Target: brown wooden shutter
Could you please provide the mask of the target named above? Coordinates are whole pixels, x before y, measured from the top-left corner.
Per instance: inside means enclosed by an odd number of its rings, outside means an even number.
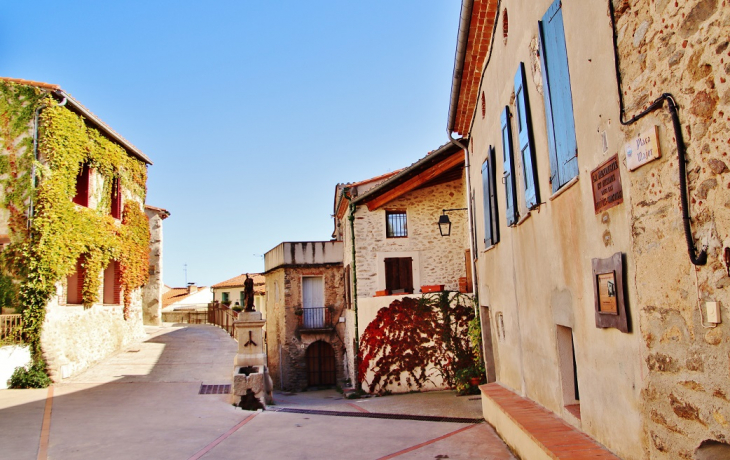
[[[406,292],[413,293],[412,265],[412,258],[408,257],[409,258],[384,258],[385,267],[386,289],[392,291],[390,292],[402,289]]]
[[[120,219],[121,217],[122,190],[120,184],[120,178],[114,178],[112,183],[111,198],[111,215],[116,219]]]

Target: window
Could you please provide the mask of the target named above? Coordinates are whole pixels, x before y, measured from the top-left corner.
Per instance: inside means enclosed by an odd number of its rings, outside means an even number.
[[[490,247],[499,242],[498,208],[497,205],[495,171],[495,150],[493,146],[489,146],[488,157],[482,166],[483,201],[484,215],[484,238],[485,248]]]
[[[577,146],[574,121],[570,80],[562,14],[562,0],[555,0],[539,22],[540,42],[540,56],[542,69],[548,144],[550,156],[551,174],[550,180],[553,193],[565,184],[578,175]]]
[[[104,292],[103,303],[110,305],[119,305],[121,297],[120,295],[121,289],[119,263],[116,261],[111,261],[104,271],[104,281],[103,288]]]
[[[538,206],[540,202],[536,168],[535,153],[533,137],[533,129],[531,121],[529,101],[527,91],[524,63],[520,62],[514,81],[515,89],[515,102],[518,133],[520,152],[523,169],[523,173],[525,197],[525,203],[528,209],[532,209]]]
[[[239,305],[245,307],[246,303],[245,302],[245,291],[241,290],[240,292],[239,290]]]
[[[227,292],[222,292],[222,298],[221,302],[223,303],[228,302],[230,301],[229,294],[231,293]]]
[[[72,201],[75,203],[85,207],[89,207],[89,189],[90,169],[88,164],[84,164],[82,167],[76,180],[76,190],[75,195]]]
[[[114,178],[112,182],[111,193],[111,206],[110,213],[113,218],[117,219],[121,219],[122,209],[122,191],[119,178]]]
[[[349,264],[345,268],[344,272],[345,294],[345,304],[347,309],[352,309],[351,296],[351,268]]]
[[[75,272],[67,277],[67,293],[66,304],[74,304],[78,305],[83,303],[83,284],[85,276],[84,256],[82,256],[77,259]]]
[[[505,186],[505,191],[506,205],[505,209],[508,226],[516,225],[519,215],[516,204],[516,183],[514,171],[514,160],[509,107],[505,106],[501,116],[501,125],[503,156],[503,182]]]
[[[385,277],[386,287],[392,294],[405,293],[413,293],[412,257],[401,257],[399,258],[384,258],[385,270]]]
[[[407,218],[406,211],[386,211],[386,237],[388,238],[407,237]]]

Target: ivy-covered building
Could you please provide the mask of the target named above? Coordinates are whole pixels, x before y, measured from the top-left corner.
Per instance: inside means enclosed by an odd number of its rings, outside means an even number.
[[[93,363],[143,336],[142,288],[148,280],[150,229],[144,209],[149,158],[60,88],[49,84],[0,77],[0,233],[6,240],[0,259],[3,277],[12,279],[16,307],[23,315],[23,333],[36,361],[45,360],[49,374],[56,381],[78,373]]]

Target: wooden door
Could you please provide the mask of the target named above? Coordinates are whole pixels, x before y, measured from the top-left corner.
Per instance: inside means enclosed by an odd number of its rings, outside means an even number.
[[[316,341],[307,348],[306,355],[308,386],[333,385],[336,383],[335,359],[333,347],[329,344],[323,341]]]

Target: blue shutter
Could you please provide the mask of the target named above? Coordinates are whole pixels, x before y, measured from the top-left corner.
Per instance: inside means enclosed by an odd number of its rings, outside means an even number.
[[[489,146],[488,157],[482,165],[482,173],[484,218],[485,238],[484,237],[485,249],[499,242],[498,212],[496,194],[495,167],[495,150],[493,146]]]
[[[545,101],[547,130],[550,155],[552,191],[554,192],[578,174],[577,149],[571,91],[564,31],[561,0],[555,0],[549,8],[539,23],[540,39],[540,54],[543,76],[543,92]]]
[[[528,209],[532,209],[540,203],[539,194],[539,190],[537,182],[537,175],[532,127],[524,66],[521,61],[514,79],[515,89],[515,100],[519,145],[523,168],[525,193],[525,201]]]
[[[506,106],[501,116],[501,124],[503,155],[503,182],[505,185],[506,207],[506,215],[508,227],[515,225],[518,219],[518,213],[516,205],[516,186],[514,168],[511,126],[510,121],[509,107]]]

